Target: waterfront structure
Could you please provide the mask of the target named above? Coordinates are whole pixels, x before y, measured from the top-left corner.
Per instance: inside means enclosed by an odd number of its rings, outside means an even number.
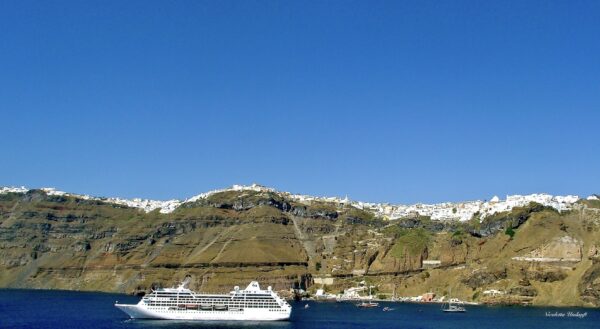
[[[431,292],[426,292],[428,293],[423,294],[421,300],[423,302],[433,302],[435,297],[435,293]]]
[[[492,296],[492,297],[504,295],[505,293],[506,292],[494,289],[489,289],[491,290],[487,290],[483,291],[483,294],[486,296]]]

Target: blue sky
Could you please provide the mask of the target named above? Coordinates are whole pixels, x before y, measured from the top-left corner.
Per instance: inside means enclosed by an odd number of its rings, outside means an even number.
[[[405,203],[488,199],[493,195],[540,193],[587,195],[600,192],[600,40],[600,2],[594,1],[106,1],[5,1],[0,2],[0,185],[53,186],[66,191],[104,196],[139,197],[159,199],[188,197],[207,190],[254,182],[293,192],[320,195],[348,195],[351,199]]]

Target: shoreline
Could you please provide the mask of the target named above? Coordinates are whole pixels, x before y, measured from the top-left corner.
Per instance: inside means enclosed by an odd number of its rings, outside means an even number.
[[[132,297],[137,297],[141,298],[142,296],[128,293],[103,291],[99,290],[77,290],[45,288],[33,288],[11,287],[0,287],[0,292],[12,290],[21,291],[36,291],[59,292],[85,293],[114,295],[118,295]],[[588,305],[556,305],[534,304],[525,305],[519,304],[495,304],[485,303],[463,302],[463,304],[467,306],[488,307],[512,307],[535,308],[576,308],[595,309],[600,310],[600,307],[596,307]],[[425,302],[405,301],[381,299],[372,299],[371,301],[380,303],[403,304],[426,305],[439,305],[445,303],[440,301]],[[296,300],[292,298],[284,298],[288,301],[301,303],[303,302],[326,303],[356,303],[364,300],[350,300],[338,301],[334,299],[332,300],[326,300],[308,299]]]

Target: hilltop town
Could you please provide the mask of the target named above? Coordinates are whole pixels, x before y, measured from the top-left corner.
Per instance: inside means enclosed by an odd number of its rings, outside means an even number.
[[[385,220],[391,220],[415,216],[427,216],[434,220],[453,220],[466,221],[471,219],[477,213],[481,219],[493,214],[508,211],[516,207],[521,207],[533,202],[554,208],[560,212],[570,209],[580,198],[574,195],[554,196],[548,194],[508,195],[504,200],[495,195],[488,201],[481,201],[447,202],[435,204],[421,204],[403,205],[397,204],[364,202],[351,200],[347,197],[343,198],[337,197],[322,197],[284,192],[257,184],[250,185],[234,185],[228,188],[214,190],[197,195],[185,200],[172,200],[162,201],[136,198],[132,199],[127,199],[112,197],[107,198],[63,192],[53,188],[40,188],[49,195],[72,196],[87,200],[94,200],[117,204],[140,209],[149,212],[159,209],[160,213],[168,214],[172,212],[182,204],[208,198],[214,194],[232,191],[247,191],[275,193],[295,201],[308,204],[312,202],[321,202],[330,203],[339,207],[351,206],[361,210],[368,211]],[[25,193],[30,190],[25,187],[0,187],[0,194],[9,192],[20,193]],[[598,200],[597,195],[587,196],[587,200]]]

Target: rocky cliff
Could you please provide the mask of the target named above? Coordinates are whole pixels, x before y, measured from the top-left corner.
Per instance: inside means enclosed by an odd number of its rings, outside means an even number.
[[[386,221],[369,212],[348,205],[321,201],[301,202],[271,191],[225,191],[182,204],[170,213],[148,212],[118,204],[68,195],[52,195],[40,189],[25,192],[0,194],[0,286],[9,287],[90,290],[133,293],[146,291],[156,286],[172,286],[189,274],[192,278],[191,288],[206,291],[228,291],[232,287],[256,279],[279,290],[299,287],[310,290],[322,287],[335,293],[364,279],[375,285],[381,297],[418,295],[428,291],[443,295],[451,290],[454,297],[488,303],[529,303],[541,305],[600,305],[600,205],[582,200],[571,211],[559,213],[552,208],[534,204],[480,219],[475,216],[470,222],[438,221],[418,216]]]

